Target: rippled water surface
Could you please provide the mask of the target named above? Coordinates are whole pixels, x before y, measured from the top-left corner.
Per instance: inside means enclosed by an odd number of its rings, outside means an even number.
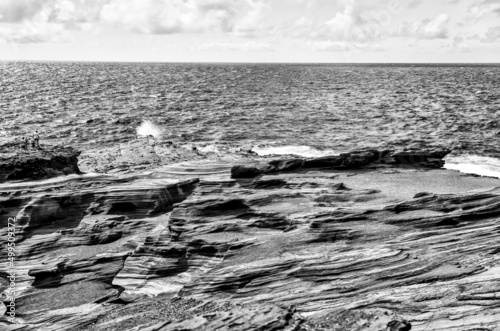
[[[497,118],[500,105],[500,66],[417,66],[331,65],[237,64],[53,63],[0,62],[0,80],[1,140],[6,141],[38,129],[43,140],[53,142],[60,141],[87,149],[99,148],[134,139],[138,124],[148,119],[164,129],[167,137],[181,142],[212,143],[227,143],[236,145],[309,146],[319,149],[341,151],[362,147],[446,145],[460,153],[494,157],[500,157],[500,126]]]

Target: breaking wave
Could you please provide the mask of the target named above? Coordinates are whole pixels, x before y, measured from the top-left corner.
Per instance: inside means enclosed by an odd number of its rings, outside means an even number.
[[[137,130],[137,135],[142,136],[146,136],[151,135],[157,139],[160,139],[163,134],[164,130],[162,129],[152,122],[148,120],[145,120],[137,127],[136,132]]]

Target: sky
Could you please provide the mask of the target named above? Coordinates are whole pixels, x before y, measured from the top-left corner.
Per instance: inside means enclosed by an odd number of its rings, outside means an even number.
[[[500,0],[232,0],[0,0],[0,60],[187,62],[248,62],[379,63],[423,62],[442,63],[498,63],[500,51]]]

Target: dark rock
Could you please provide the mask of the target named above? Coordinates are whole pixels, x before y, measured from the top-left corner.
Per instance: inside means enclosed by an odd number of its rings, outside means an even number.
[[[401,164],[413,166],[432,167],[438,168],[443,166],[444,164],[443,158],[451,152],[451,150],[447,149],[421,150],[412,149],[410,150],[405,150],[398,152],[392,154],[396,164]]]
[[[375,154],[370,152],[359,152],[355,152],[347,153],[344,158],[343,162],[342,167],[349,169],[354,169],[363,167],[368,165],[376,160],[377,158]]]
[[[81,173],[78,167],[78,157],[81,152],[69,147],[60,147],[62,146],[47,147],[43,149],[34,149],[24,150],[16,149],[16,146],[8,145],[4,145],[0,147],[0,183],[11,180],[40,179],[54,177],[62,175],[77,174]]]
[[[413,198],[414,198],[414,199],[423,197],[433,195],[432,193],[426,192],[421,192],[416,194],[415,194]]]
[[[304,168],[313,168],[332,167],[338,167],[342,165],[344,158],[343,154],[338,156],[329,156],[305,160],[304,164]]]
[[[234,166],[231,170],[231,177],[234,178],[251,178],[256,177],[262,174],[262,170],[256,167],[251,167],[236,165],[238,166]]]
[[[286,185],[287,184],[285,180],[281,179],[269,179],[267,180],[254,180],[252,183],[252,187],[256,189],[265,189],[280,188]]]
[[[403,319],[404,320],[394,320],[390,321],[387,325],[388,331],[410,331],[412,327],[410,323],[407,321]]]
[[[308,159],[293,159],[275,160],[271,161],[266,165],[248,167],[239,165],[232,167],[232,178],[252,178],[262,174],[297,170],[303,168],[307,169],[314,168],[329,168],[343,170],[366,168],[364,167],[391,166],[396,167],[405,165],[414,167],[441,168],[445,162],[441,159],[451,152],[449,149],[434,149],[428,150],[409,149],[396,152],[389,150],[376,151],[378,150],[355,151],[334,156],[330,156]]]
[[[290,171],[294,170],[299,169],[304,166],[304,160],[302,159],[292,159],[288,160],[274,160],[270,162],[269,163],[269,164],[272,168],[271,172],[281,172]]]
[[[58,263],[46,265],[41,265],[35,268],[29,270],[28,275],[33,277],[42,279],[48,277],[56,275],[61,271],[61,266],[65,263],[61,262],[58,262]]]

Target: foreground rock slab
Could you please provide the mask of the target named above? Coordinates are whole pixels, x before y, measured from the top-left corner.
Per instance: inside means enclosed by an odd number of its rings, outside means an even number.
[[[465,176],[459,173],[435,168],[390,166],[346,170],[326,167],[306,168],[263,174],[256,178],[231,178],[231,166],[194,162],[153,169],[147,173],[128,175],[90,175],[46,181],[0,184],[0,209],[3,216],[18,218],[16,269],[17,317],[23,330],[212,330],[226,328],[232,330],[443,330],[447,331],[500,330],[500,250],[499,246],[500,180]],[[2,291],[7,289],[7,263],[0,263],[0,284]],[[13,328],[3,315],[0,327]],[[0,235],[7,236],[3,225]]]

